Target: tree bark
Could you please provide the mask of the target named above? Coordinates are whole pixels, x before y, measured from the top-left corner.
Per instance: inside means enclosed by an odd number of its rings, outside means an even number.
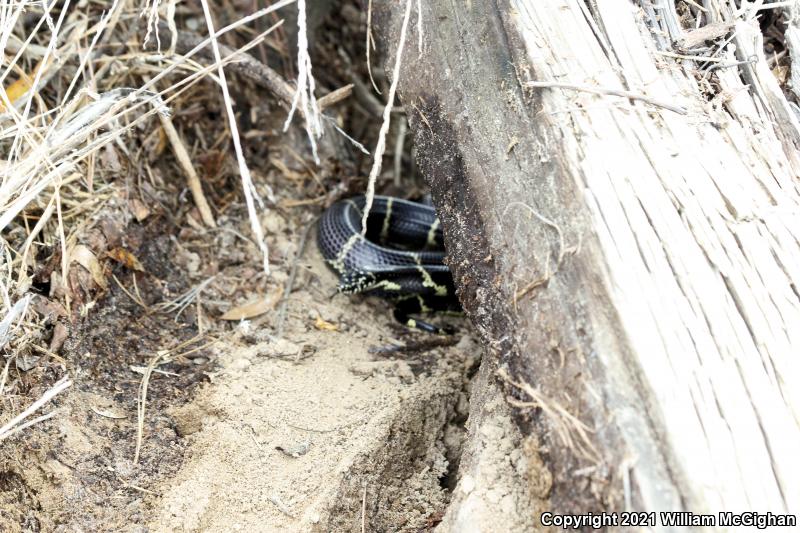
[[[800,294],[800,195],[798,189],[800,126],[766,61],[755,11],[736,13],[716,0],[705,0],[701,24],[724,23],[699,36],[682,26],[671,0],[656,10],[650,2],[557,0],[428,0],[414,4],[398,90],[415,136],[420,168],[429,183],[444,228],[449,260],[464,307],[487,347],[483,365],[508,397],[521,433],[538,437],[540,455],[554,477],[545,507],[562,513],[607,510],[800,513]],[[377,33],[388,53],[387,72],[393,64],[406,1],[376,1]],[[706,50],[676,48],[672,43],[706,46]],[[682,58],[714,55],[713,62]]]

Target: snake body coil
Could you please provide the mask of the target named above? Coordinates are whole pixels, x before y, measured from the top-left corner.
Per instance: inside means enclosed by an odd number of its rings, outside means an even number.
[[[451,275],[444,261],[443,235],[435,211],[432,206],[391,197],[376,196],[368,217],[366,236],[361,235],[363,211],[366,201],[364,195],[336,202],[322,216],[319,223],[318,243],[325,260],[339,274],[339,291],[347,293],[365,293],[393,299],[397,302],[395,317],[412,326],[431,331],[439,331],[436,327],[421,321],[410,319],[408,315],[412,313],[459,309]]]

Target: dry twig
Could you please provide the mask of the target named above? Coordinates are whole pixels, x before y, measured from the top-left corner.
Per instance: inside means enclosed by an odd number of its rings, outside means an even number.
[[[623,97],[632,100],[636,100],[669,110],[682,115],[689,114],[685,108],[668,103],[637,93],[624,90],[575,84],[545,81],[531,81],[525,83],[525,86],[533,88],[554,88],[584,92],[600,95],[607,95]]]
[[[43,416],[33,420],[19,427],[16,426],[56,396],[71,386],[72,382],[66,375],[54,385],[37,400],[22,412],[2,427],[0,427],[0,442],[16,433],[33,424],[47,419],[53,416],[55,412]]]
[[[249,55],[243,54],[237,56],[237,61],[228,64],[227,68],[252,81],[259,86],[267,89],[274,94],[287,109],[291,106],[293,95],[292,87],[285,81],[281,75],[271,68]],[[176,49],[178,53],[185,54],[195,49],[204,42],[204,38],[190,31],[182,31],[177,35]],[[236,50],[218,43],[219,51],[226,56],[237,55]],[[197,54],[202,57],[213,58],[213,51],[202,49]],[[166,25],[160,27],[160,31],[168,31]],[[299,108],[300,113],[304,111]]]
[[[188,152],[170,118],[160,113],[159,117],[162,127],[172,147],[174,155],[185,174],[188,186],[191,192],[196,206],[204,222],[208,227],[215,228],[216,224],[214,217],[207,200],[203,192],[200,180],[195,170]]]

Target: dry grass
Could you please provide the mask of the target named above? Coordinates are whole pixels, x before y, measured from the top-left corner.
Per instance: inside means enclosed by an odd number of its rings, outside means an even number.
[[[50,418],[56,414],[56,411],[52,411],[35,419],[24,422],[29,416],[33,414],[46,404],[56,396],[71,386],[72,382],[69,378],[64,377],[38,399],[28,407],[2,427],[0,427],[0,442],[34,424]]]
[[[235,310],[245,318],[250,309],[236,303],[281,304],[275,320],[253,322],[281,332],[290,313],[288,293],[305,281],[301,258],[317,211],[340,197],[361,190],[371,163],[363,144],[376,143],[381,112],[401,114],[361,88],[369,85],[366,66],[349,58],[363,58],[360,35],[365,30],[357,3],[323,18],[314,15],[316,4],[308,1],[310,31],[304,29],[304,4],[295,0],[268,0],[270,7],[243,17],[248,9],[265,4],[240,1],[179,3],[176,0],[110,0],[78,3],[75,0],[22,1],[0,6],[0,45],[6,54],[0,86],[0,441],[11,454],[58,447],[60,455],[81,464],[80,484],[90,487],[94,475],[108,449],[98,447],[95,452],[64,446],[61,433],[77,427],[103,433],[103,442],[124,459],[122,470],[110,473],[99,466],[95,475],[117,477],[121,484],[95,493],[99,502],[81,501],[70,511],[85,522],[128,515],[125,496],[119,498],[119,486],[143,494],[178,460],[180,450],[170,442],[169,409],[190,399],[195,386],[213,376],[214,354],[209,343],[235,327],[207,317],[223,319]],[[402,142],[390,130],[384,146],[406,177],[412,164]],[[288,233],[305,228],[298,252]],[[288,113],[295,112],[291,132],[280,132]],[[374,81],[387,95],[388,81],[377,71]],[[266,271],[268,238],[273,254],[270,277]],[[113,422],[115,430],[106,442],[102,426]],[[290,57],[288,42],[298,40],[298,56]],[[296,22],[282,25],[281,17],[299,12]],[[378,190],[389,183],[389,174],[378,176]],[[327,67],[311,72],[311,57]],[[0,474],[17,467],[0,461]],[[274,504],[291,515],[291,510],[278,500]],[[54,506],[39,515],[47,519]]]
[[[22,1],[0,5],[0,44],[6,57],[0,80],[0,204],[0,351],[0,423],[24,414],[9,431],[19,432],[35,414],[24,409],[25,404],[50,409],[51,402],[35,404],[50,384],[65,376],[75,377],[72,357],[61,358],[51,345],[54,323],[63,328],[81,323],[105,291],[122,291],[146,314],[171,313],[178,317],[192,303],[197,309],[198,327],[202,333],[200,293],[208,284],[193,280],[195,288],[157,304],[142,296],[134,275],[111,274],[115,264],[126,265],[128,251],[93,246],[85,239],[109,213],[127,219],[117,221],[120,228],[155,211],[159,217],[214,234],[218,230],[237,231],[218,224],[219,216],[242,197],[250,220],[250,236],[237,235],[261,252],[264,273],[269,269],[267,239],[260,222],[268,204],[281,208],[325,205],[354,185],[330,182],[331,171],[322,158],[336,157],[339,168],[353,146],[368,157],[363,138],[379,145],[372,160],[352,158],[348,168],[370,165],[369,190],[374,193],[375,181],[387,182],[379,164],[387,148],[393,158],[395,178],[407,161],[402,134],[389,131],[402,55],[398,51],[392,86],[360,65],[361,77],[388,92],[388,103],[353,89],[359,74],[324,71],[321,86],[332,90],[317,100],[317,84],[311,69],[310,35],[306,28],[305,1],[283,0],[238,19],[223,18],[237,12],[210,2],[180,4],[173,0],[119,0],[79,4],[72,0]],[[308,140],[297,142],[289,132],[286,143],[274,151],[288,156],[262,158],[306,198],[276,200],[268,183],[252,176],[246,156],[264,153],[242,143],[247,135],[268,133],[236,98],[248,97],[257,108],[262,95],[227,81],[231,73],[271,95],[288,114],[287,127],[295,111]],[[170,149],[191,205],[177,217],[168,212],[179,200],[163,202],[163,195],[181,191],[158,180],[170,169],[155,162]],[[209,128],[185,120],[200,93],[212,103],[219,119]],[[139,456],[146,428],[144,422],[148,380],[155,367],[147,366],[138,395],[139,411],[135,456]],[[297,58],[288,58],[283,15],[297,9]],[[209,171],[213,154],[235,154],[227,170]],[[362,99],[361,115],[341,112],[343,99]],[[408,0],[399,47],[402,51],[415,2]],[[363,29],[352,15],[341,29],[344,38]],[[23,387],[24,371],[34,368],[51,373],[48,377],[32,376]],[[223,178],[208,181],[215,174],[239,174],[240,186]],[[332,132],[350,143],[344,152],[330,139]],[[84,278],[95,284],[92,294],[76,288]],[[21,354],[35,353],[27,369],[19,365]],[[339,58],[339,51],[324,48],[314,53]],[[279,314],[282,325],[287,303],[284,299]],[[286,81],[297,75],[296,86]],[[51,411],[33,422],[53,416]],[[128,266],[144,276],[143,269]]]
[[[41,2],[22,0],[0,4],[0,44],[5,58],[0,79],[0,143],[0,348],[6,357],[0,366],[0,399],[5,392],[13,357],[42,341],[44,331],[39,314],[31,311],[31,296],[36,272],[43,268],[42,260],[55,257],[58,263],[51,276],[51,299],[59,299],[68,317],[85,316],[89,308],[85,302],[75,302],[69,289],[71,266],[76,262],[88,268],[100,285],[104,279],[95,254],[78,240],[107,201],[118,196],[119,175],[106,160],[110,150],[131,160],[147,139],[163,137],[171,143],[204,223],[213,227],[214,217],[188,157],[187,148],[172,125],[170,105],[189,92],[195,84],[211,78],[218,83],[208,85],[220,89],[227,113],[229,134],[235,148],[254,240],[264,253],[263,268],[268,269],[267,250],[256,207],[264,208],[255,190],[239,140],[237,121],[223,68],[245,52],[264,43],[282,22],[274,18],[276,10],[293,4],[296,0],[282,0],[215,31],[211,9],[204,3],[209,36],[181,54],[176,53],[176,1],[143,0],[137,5],[127,0],[117,0],[106,5],[65,1]],[[221,53],[217,41],[233,32],[251,39],[246,45]],[[249,29],[247,25],[268,16],[273,24],[261,34]],[[163,43],[158,31],[160,20],[170,29],[170,38]],[[6,425],[2,437],[20,429]],[[55,297],[52,286],[64,288]],[[20,414],[24,419],[34,411],[27,410]],[[209,62],[207,50],[214,50]],[[302,108],[304,118],[311,113]],[[11,422],[22,423],[17,416]]]
[[[382,167],[382,161],[386,145],[386,139],[391,120],[391,113],[393,108],[401,71],[402,60],[411,12],[412,0],[406,0],[405,10],[398,43],[395,53],[395,61],[393,69],[392,80],[389,90],[388,97],[383,112],[383,119],[373,157],[373,164],[368,179],[366,195],[366,203],[363,211],[362,222],[362,235],[366,234],[367,222],[375,194],[375,186]],[[422,25],[419,21],[418,26],[420,33],[422,30]],[[418,18],[421,18],[421,11],[418,11]],[[370,29],[368,27],[368,42]],[[369,41],[366,48],[369,50]]]
[[[600,459],[600,454],[592,441],[591,436],[594,431],[554,399],[546,397],[543,393],[526,382],[514,380],[504,368],[497,371],[498,375],[502,380],[528,396],[531,400],[523,401],[510,396],[506,399],[511,405],[523,409],[540,409],[542,413],[548,420],[551,427],[563,445],[569,449],[574,451],[576,455],[592,463],[598,463]]]

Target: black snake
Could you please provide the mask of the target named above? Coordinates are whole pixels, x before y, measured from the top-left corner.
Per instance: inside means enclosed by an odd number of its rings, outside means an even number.
[[[396,302],[395,318],[409,326],[432,332],[441,332],[440,328],[426,322],[414,319],[409,315],[437,311],[459,311],[459,307],[451,274],[444,262],[445,254],[442,231],[434,208],[429,205],[386,196],[375,196],[367,222],[366,236],[362,236],[362,217],[366,200],[364,195],[335,202],[320,218],[318,230],[318,245],[326,261],[339,275],[339,291],[346,293],[364,293],[391,299]]]

